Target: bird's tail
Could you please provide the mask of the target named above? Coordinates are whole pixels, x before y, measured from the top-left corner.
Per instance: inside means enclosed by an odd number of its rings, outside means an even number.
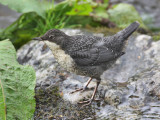
[[[131,24],[126,28],[117,33],[117,35],[123,37],[122,39],[125,40],[134,32],[138,29],[139,25],[140,25],[139,22],[135,21],[137,22],[134,22]]]

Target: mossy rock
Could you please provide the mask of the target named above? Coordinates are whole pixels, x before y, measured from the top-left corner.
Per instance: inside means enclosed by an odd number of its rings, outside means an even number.
[[[111,9],[108,10],[109,15],[109,19],[113,22],[117,24],[116,25],[120,28],[123,28],[127,27],[130,23],[137,21],[140,23],[140,27],[147,29],[147,28],[144,24],[142,20],[142,19],[139,14],[134,7],[135,6],[133,6],[129,4],[123,3],[118,4],[114,5]]]

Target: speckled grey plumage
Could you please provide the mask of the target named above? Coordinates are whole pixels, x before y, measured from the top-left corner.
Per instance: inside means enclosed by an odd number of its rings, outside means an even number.
[[[138,22],[134,22],[126,28],[116,34],[112,36],[105,37],[89,36],[83,35],[69,36],[62,32],[62,31],[54,29],[50,30],[44,35],[39,39],[42,40],[46,40],[49,42],[46,42],[47,44],[53,52],[54,55],[57,55],[57,60],[61,65],[63,67],[70,71],[80,75],[88,76],[100,80],[100,77],[102,73],[113,65],[118,58],[124,54],[124,50],[126,43],[128,37],[139,27],[139,23]],[[59,50],[57,49],[63,50],[65,54],[60,56],[59,54],[64,54],[61,52],[55,52]],[[50,45],[48,44],[53,43],[58,46],[56,49],[52,47],[54,45]],[[60,60],[62,57],[66,55],[66,53],[69,57],[67,56],[64,60]],[[71,65],[69,65],[70,60],[71,61]]]

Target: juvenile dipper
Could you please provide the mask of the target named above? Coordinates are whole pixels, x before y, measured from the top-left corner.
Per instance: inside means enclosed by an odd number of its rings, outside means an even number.
[[[91,77],[88,81],[84,88],[78,89],[75,91],[71,93],[73,93],[77,91],[82,91],[86,90],[87,87],[94,77],[97,81],[94,91],[91,98],[90,99],[86,101],[80,102],[78,103],[85,103],[85,105],[89,105],[93,101],[98,87],[101,81],[100,77],[104,71],[105,71],[113,65],[118,58],[124,54],[125,54],[124,50],[126,45],[127,39],[139,26],[139,22],[135,22],[131,24],[126,28],[114,35],[113,36],[103,37],[92,36],[82,35],[69,36],[65,34],[65,33],[61,31],[56,29],[52,29],[46,32],[43,36],[39,37],[33,38],[33,40],[37,40],[44,41],[51,50],[58,63],[68,71],[75,73],[79,75],[83,75],[86,76]]]

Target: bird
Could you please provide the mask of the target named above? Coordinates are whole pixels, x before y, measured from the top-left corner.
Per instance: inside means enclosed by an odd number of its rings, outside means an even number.
[[[125,50],[129,36],[138,29],[138,28],[140,24],[136,21],[132,23],[127,27],[115,34],[111,36],[101,37],[90,35],[78,35],[70,36],[61,31],[57,29],[53,29],[49,30],[43,35],[41,37],[37,37],[33,38],[33,40],[44,41],[47,46],[49,47],[58,63],[66,70],[68,71],[76,74],[90,77],[90,78],[87,82],[87,83],[83,88],[77,89],[70,94],[73,94],[74,92],[81,91],[85,91],[92,80],[93,78],[96,79],[96,85],[94,89],[93,93],[90,99],[85,101],[79,102],[79,103],[84,105],[85,106],[90,105],[95,98],[95,95],[97,91],[99,85],[101,81],[101,77],[100,77],[103,73],[105,71],[113,66],[118,58],[125,54]]]

